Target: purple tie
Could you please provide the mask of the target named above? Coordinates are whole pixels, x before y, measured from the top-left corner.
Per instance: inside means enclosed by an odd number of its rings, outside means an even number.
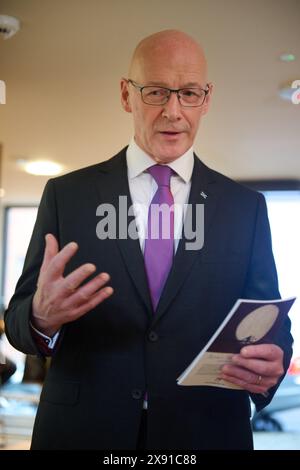
[[[174,249],[174,200],[170,188],[170,179],[173,171],[170,167],[161,165],[154,165],[147,170],[155,180],[158,186],[157,190],[152,200],[149,208],[147,236],[145,241],[144,260],[153,307],[155,311],[173,261]]]

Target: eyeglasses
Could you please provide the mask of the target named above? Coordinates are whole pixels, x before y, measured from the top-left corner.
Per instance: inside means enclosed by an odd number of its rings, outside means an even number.
[[[202,106],[208,93],[209,93],[209,88],[205,89],[198,87],[190,87],[178,89],[172,89],[164,87],[152,86],[142,86],[130,79],[126,81],[136,88],[140,90],[142,100],[146,104],[155,106],[159,106],[163,105],[167,103],[172,93],[176,93],[180,104],[184,107],[198,107]]]

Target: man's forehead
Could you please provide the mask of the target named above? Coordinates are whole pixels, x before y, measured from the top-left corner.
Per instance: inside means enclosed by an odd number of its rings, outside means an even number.
[[[159,84],[163,85],[163,82],[168,83],[174,80],[186,83],[198,83],[206,79],[206,64],[199,56],[195,55],[174,54],[172,55],[164,53],[160,55],[152,54],[142,56],[137,59],[131,68],[130,77],[136,80],[145,80],[153,82],[162,82]]]
[[[129,78],[134,78],[134,80],[139,80],[148,85],[172,87],[190,87],[203,85],[203,80],[205,83],[205,69],[199,66],[195,67],[180,67],[172,66],[168,64],[158,67],[150,63],[145,67],[141,67],[136,70],[135,76]]]
[[[203,57],[196,49],[192,50],[184,48],[177,48],[173,50],[161,48],[157,50],[151,50],[146,51],[135,59],[138,64],[139,62],[142,67],[144,67],[156,65],[160,67],[164,65],[173,67],[182,68],[195,69],[201,67],[205,62]]]

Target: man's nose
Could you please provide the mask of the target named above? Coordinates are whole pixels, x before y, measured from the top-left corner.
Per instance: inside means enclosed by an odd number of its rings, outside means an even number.
[[[170,96],[167,102],[163,107],[163,111],[162,115],[167,118],[172,122],[176,121],[181,119],[182,115],[181,114],[181,106],[178,97],[177,93],[171,92]]]

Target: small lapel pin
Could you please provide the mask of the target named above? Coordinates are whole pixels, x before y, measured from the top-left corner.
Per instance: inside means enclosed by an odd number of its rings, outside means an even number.
[[[200,194],[205,200],[207,198],[207,194],[202,191]]]

